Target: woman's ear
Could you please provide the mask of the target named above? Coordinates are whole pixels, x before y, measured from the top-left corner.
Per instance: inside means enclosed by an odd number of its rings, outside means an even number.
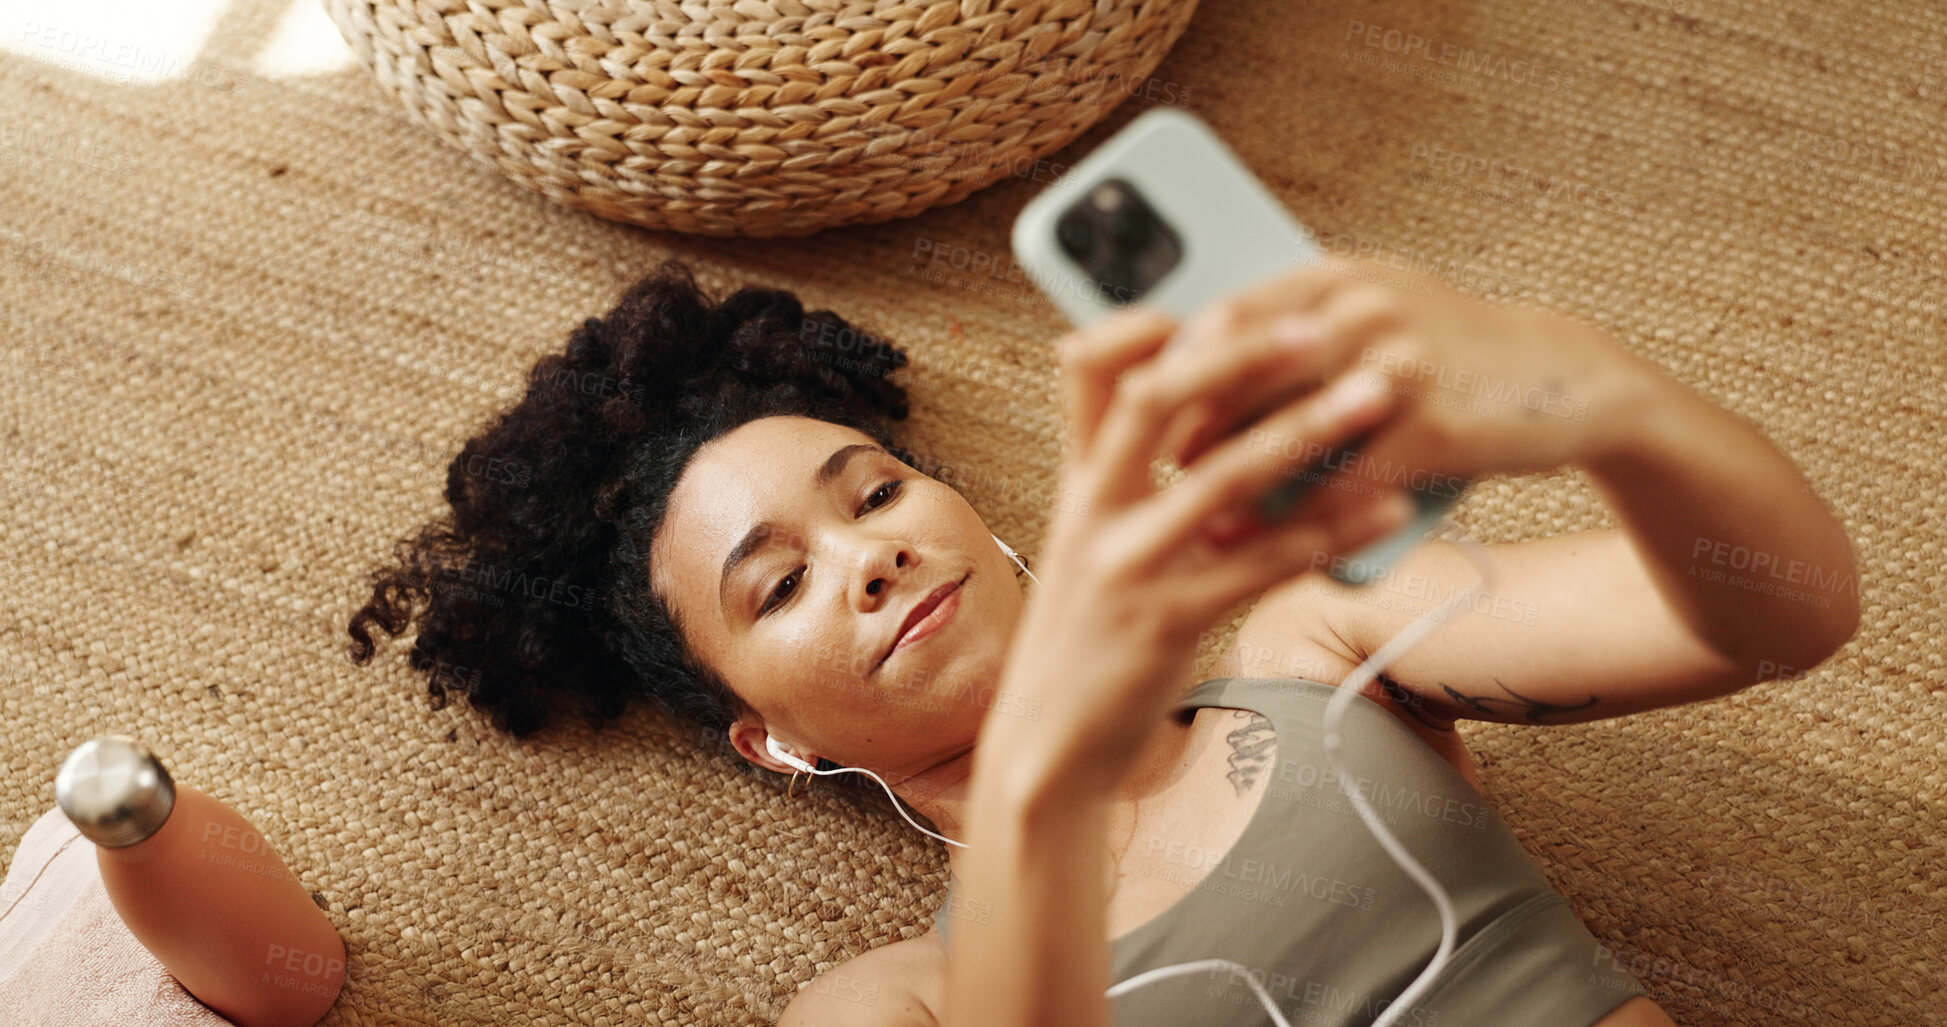
[[[730,745],[739,755],[752,764],[777,773],[790,774],[796,769],[769,751],[769,744],[775,741],[759,717],[754,713],[747,713],[739,716],[726,730]],[[791,748],[780,744],[787,753]]]

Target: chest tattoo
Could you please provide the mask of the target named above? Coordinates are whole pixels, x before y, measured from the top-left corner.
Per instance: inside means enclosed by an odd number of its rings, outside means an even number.
[[[1273,760],[1276,737],[1272,723],[1259,712],[1246,710],[1233,710],[1233,716],[1239,724],[1225,736],[1232,750],[1228,760],[1231,769],[1227,775],[1239,796],[1246,794],[1260,778],[1268,775]]]

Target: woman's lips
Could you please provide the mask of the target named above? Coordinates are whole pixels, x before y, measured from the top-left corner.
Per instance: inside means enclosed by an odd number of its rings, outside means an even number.
[[[944,598],[906,633],[888,654],[887,663],[894,655],[936,633],[954,617],[960,607],[964,577]]]

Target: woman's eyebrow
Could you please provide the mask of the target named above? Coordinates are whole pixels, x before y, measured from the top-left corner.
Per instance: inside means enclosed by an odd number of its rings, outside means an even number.
[[[739,565],[771,543],[779,528],[772,521],[762,521],[750,529],[731,550],[725,559],[720,577],[719,596],[720,610],[728,607],[728,589],[731,575]],[[855,456],[868,453],[891,454],[877,443],[857,443],[840,447],[828,456],[812,474],[812,484],[821,491],[842,475]]]

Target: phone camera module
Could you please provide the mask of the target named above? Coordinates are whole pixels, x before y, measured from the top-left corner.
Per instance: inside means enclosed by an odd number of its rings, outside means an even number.
[[[1103,301],[1119,306],[1137,301],[1183,259],[1182,239],[1129,182],[1118,177],[1099,182],[1081,199],[1070,205],[1056,221],[1056,242],[1082,272]]]

